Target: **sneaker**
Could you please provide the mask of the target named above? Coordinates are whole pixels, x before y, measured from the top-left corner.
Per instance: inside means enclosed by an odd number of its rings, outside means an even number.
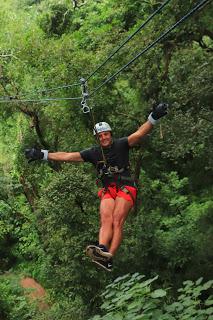
[[[86,254],[93,259],[97,261],[97,260],[101,260],[105,261],[111,258],[112,258],[112,254],[108,252],[107,248],[103,245],[88,245],[86,249]]]
[[[104,261],[105,260],[97,260],[93,259],[92,262],[96,264],[105,270],[109,272],[112,272],[113,268],[113,265],[112,258],[109,259]]]

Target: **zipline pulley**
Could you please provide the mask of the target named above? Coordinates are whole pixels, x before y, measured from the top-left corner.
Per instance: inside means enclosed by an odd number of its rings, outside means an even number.
[[[89,97],[88,91],[87,84],[86,80],[83,78],[80,79],[82,91],[82,99],[81,104],[83,113],[85,113],[85,114],[90,112],[91,111],[89,106],[87,104],[87,100]]]

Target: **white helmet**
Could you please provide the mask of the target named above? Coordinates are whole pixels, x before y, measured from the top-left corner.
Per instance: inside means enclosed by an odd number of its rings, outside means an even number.
[[[108,131],[112,131],[112,130],[109,124],[105,122],[100,122],[96,124],[93,130],[93,134],[95,135],[102,132]]]

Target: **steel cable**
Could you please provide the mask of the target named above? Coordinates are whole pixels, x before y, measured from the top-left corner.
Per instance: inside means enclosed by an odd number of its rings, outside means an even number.
[[[168,29],[162,34],[154,41],[150,44],[144,49],[135,56],[135,57],[122,67],[115,73],[108,78],[101,84],[95,88],[92,92],[89,97],[93,96],[97,91],[98,91],[106,84],[114,78],[125,69],[141,56],[153,47],[159,42],[163,39],[172,31],[178,26],[182,23],[189,17],[198,10],[202,8],[203,6],[209,2],[209,0],[203,0],[192,9],[178,21]]]

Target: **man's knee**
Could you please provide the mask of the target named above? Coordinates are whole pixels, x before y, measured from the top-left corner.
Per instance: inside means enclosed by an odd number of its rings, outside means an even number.
[[[126,215],[126,213],[121,211],[120,212],[116,212],[116,210],[113,215],[113,225],[115,228],[119,228],[122,227],[125,221]]]
[[[106,224],[112,223],[113,218],[112,217],[112,213],[110,212],[102,212],[101,215],[101,220],[100,218],[101,222],[101,225]]]

